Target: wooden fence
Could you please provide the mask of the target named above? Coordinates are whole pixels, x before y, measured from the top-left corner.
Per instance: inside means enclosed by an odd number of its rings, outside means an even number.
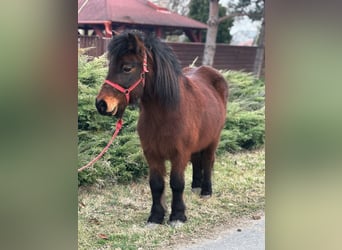
[[[213,67],[219,69],[223,69],[242,70],[246,72],[252,72],[257,47],[237,46],[232,46],[224,44],[217,44]],[[204,47],[204,43],[168,43],[168,45],[172,47],[174,51],[181,63],[182,67],[189,66],[197,56],[198,58],[195,64],[197,66],[201,65]],[[99,56],[103,54],[106,50],[110,39],[104,39],[97,37],[93,37],[79,36],[78,44],[79,48],[87,48],[91,47],[93,48],[86,52],[89,56]]]

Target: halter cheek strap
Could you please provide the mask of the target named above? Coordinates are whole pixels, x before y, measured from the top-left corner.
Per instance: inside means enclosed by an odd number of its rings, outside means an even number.
[[[129,104],[130,96],[130,92],[136,88],[142,81],[143,85],[145,84],[145,73],[149,72],[147,68],[147,57],[146,52],[144,52],[143,65],[143,69],[140,78],[132,85],[127,89],[124,88],[117,83],[111,82],[110,80],[106,79],[104,82],[108,84],[120,92],[124,94],[125,94],[126,99],[128,105]]]
[[[118,84],[110,81],[109,80],[105,80],[105,84],[106,83],[113,87],[120,92],[124,94],[125,94],[126,100],[128,105],[129,104],[130,96],[130,92],[138,86],[143,80],[144,83],[144,75],[142,74],[141,76],[132,86],[127,89],[124,88]]]
[[[147,59],[146,52],[144,52],[143,65],[143,70],[140,77],[132,86],[127,89],[123,88],[123,87],[116,83],[114,83],[108,80],[105,80],[105,84],[106,83],[113,87],[122,93],[124,93],[126,98],[127,104],[129,104],[129,100],[130,96],[129,95],[131,91],[135,88],[142,82],[144,86],[145,80],[145,72],[149,72],[147,68]],[[108,143],[106,147],[102,150],[100,154],[87,164],[77,170],[80,172],[87,168],[93,164],[98,160],[99,160],[102,155],[106,152],[112,143],[122,127],[123,121],[122,119],[119,119],[116,126],[116,129],[111,139]]]

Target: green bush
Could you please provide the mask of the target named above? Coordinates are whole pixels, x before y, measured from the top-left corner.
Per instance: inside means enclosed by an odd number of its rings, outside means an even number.
[[[252,149],[262,146],[264,143],[265,129],[264,120],[264,83],[260,80],[255,79],[251,74],[233,71],[225,71],[221,73],[230,83],[230,93],[227,114],[227,121],[221,135],[221,140],[217,152],[218,156],[228,151],[233,152]],[[94,105],[96,96],[102,84],[107,72],[107,61],[105,56],[98,57],[93,59],[81,53],[79,54],[78,77],[78,150],[79,156],[78,167],[83,166],[99,154],[109,141],[115,129],[116,119],[99,115]],[[79,185],[100,183],[104,180],[115,183],[120,182],[128,182],[147,175],[148,171],[147,163],[144,158],[136,130],[138,114],[138,109],[134,107],[130,107],[126,109],[124,116],[124,124],[119,134],[104,156],[91,167],[83,171],[78,174],[78,181]]]
[[[107,144],[115,130],[116,118],[101,116],[97,111],[95,107],[95,98],[102,84],[107,72],[107,59],[103,56],[92,59],[83,54],[79,54],[78,77],[78,140],[78,168],[86,164],[100,153]],[[125,113],[122,130],[108,150],[93,166],[83,171],[78,174],[78,181],[79,185],[89,184],[100,182],[104,179],[114,182],[125,182],[137,179],[147,174],[147,165],[144,159],[136,129],[138,113],[136,109],[129,107]]]
[[[225,152],[225,151],[234,152],[241,150],[248,150],[257,148],[264,145],[265,139],[265,93],[264,82],[256,78],[252,75],[253,74],[235,71],[223,71],[222,74],[229,83],[229,100],[227,112],[227,120],[224,129],[221,134],[221,138],[217,153],[218,154]]]
[[[92,59],[85,55],[81,54],[80,53],[78,61],[78,129],[84,131],[95,131],[104,130],[108,131],[112,126],[113,121],[108,117],[101,116],[94,107],[95,107],[95,98],[102,84],[107,72],[106,63],[107,65],[107,60],[104,55],[100,57]]]
[[[84,184],[89,184],[100,181],[102,179],[106,179],[114,183],[119,182],[126,182],[134,180],[147,175],[147,165],[142,153],[142,151],[137,133],[129,131],[129,124],[125,123],[120,132],[108,150],[99,161],[98,161],[91,167],[79,173],[78,177],[79,185]],[[98,155],[107,144],[112,135],[113,131],[105,131],[89,133],[83,133],[82,138],[79,143],[79,167],[84,165]]]

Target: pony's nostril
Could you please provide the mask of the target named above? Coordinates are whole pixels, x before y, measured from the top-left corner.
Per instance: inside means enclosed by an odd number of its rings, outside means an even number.
[[[96,100],[96,107],[99,113],[103,115],[106,114],[107,106],[106,102],[103,100]]]

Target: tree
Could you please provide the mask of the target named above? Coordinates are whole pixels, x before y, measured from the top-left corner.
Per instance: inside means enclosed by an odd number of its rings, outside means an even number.
[[[264,51],[264,47],[265,29],[265,23],[264,19],[263,19],[260,32],[258,39],[257,46],[258,46],[257,49],[253,67],[253,72],[256,77],[259,78],[261,74],[265,56]]]
[[[264,10],[264,6],[265,0],[239,0],[238,2],[232,1],[228,3],[228,10],[239,13],[246,13],[247,16],[253,20],[261,20],[262,24],[261,25],[260,31],[257,42],[257,49],[255,58],[254,62],[253,73],[259,78],[261,74],[262,67],[264,63],[264,37],[265,37],[264,33],[265,29]]]
[[[260,20],[263,18],[264,8],[264,0],[239,0],[237,1],[229,1],[228,4],[228,8],[229,12],[236,13],[244,13],[250,18],[253,20]]]
[[[218,21],[218,1],[220,0],[210,0],[209,9],[209,16],[208,23],[207,21],[208,27],[206,37],[206,41],[204,51],[203,59],[202,64],[204,65],[208,65],[212,66],[215,54],[216,48],[216,39],[219,22]]]
[[[205,23],[208,21],[209,13],[209,0],[191,0],[189,7],[189,12],[188,16],[192,18],[201,22]],[[220,23],[220,24],[218,28],[216,39],[216,43],[229,43],[231,39],[231,34],[230,36],[229,29],[231,28],[232,24],[232,20],[225,20]],[[227,12],[227,8],[219,4],[219,8],[218,13],[219,18],[225,16]],[[205,39],[207,31],[203,31],[202,34],[202,42],[205,42]]]
[[[206,35],[206,39],[204,51],[202,64],[212,66],[213,64],[216,48],[216,40],[219,24],[224,21],[231,19],[233,17],[237,16],[244,15],[244,13],[234,13],[229,15],[225,15],[221,17],[219,17],[219,0],[210,0],[209,3],[209,17],[207,22],[208,26]]]
[[[189,11],[189,4],[190,0],[169,0],[168,3],[168,9],[169,9],[181,15],[187,15]]]
[[[258,46],[254,62],[253,72],[259,79],[264,61],[264,28],[265,22],[263,17],[264,13],[264,4],[265,0],[245,0],[233,1],[229,2],[228,7],[230,14],[220,17],[218,16],[218,12],[219,0],[210,0],[209,5],[209,17],[207,22],[208,26],[202,64],[212,66],[215,54],[216,46],[215,39],[217,35],[217,32],[219,25],[222,21],[230,19],[237,16],[242,16],[247,15],[253,20],[261,20],[262,22],[260,33],[258,40]]]

